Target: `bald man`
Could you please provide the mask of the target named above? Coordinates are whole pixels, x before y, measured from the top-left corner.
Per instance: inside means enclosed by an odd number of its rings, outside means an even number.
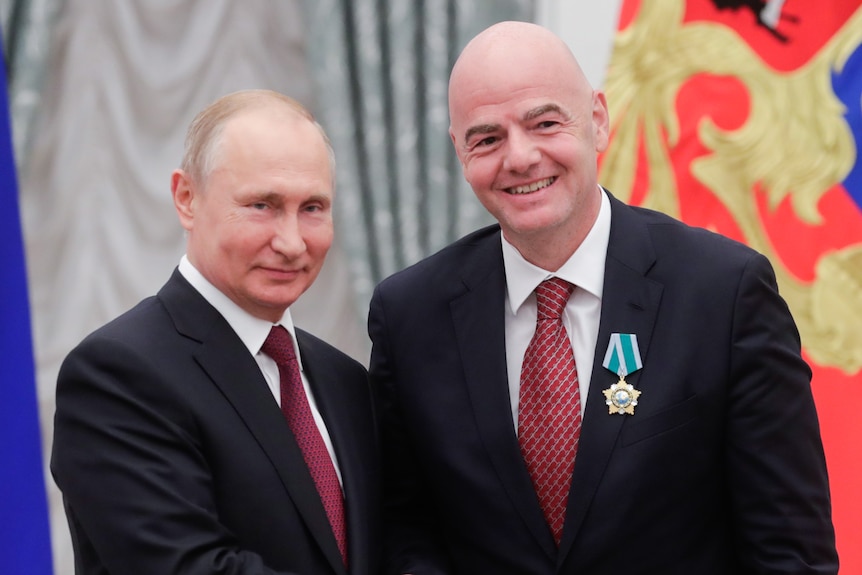
[[[483,31],[466,46],[452,70],[449,90],[450,134],[466,180],[498,224],[473,233],[377,286],[371,304],[368,329],[373,342],[370,375],[381,404],[389,574],[514,575],[837,573],[827,474],[807,366],[801,356],[798,332],[766,258],[741,244],[651,211],[623,205],[597,182],[597,157],[608,145],[609,118],[604,94],[591,88],[566,44],[545,29],[528,23],[504,22]]]
[[[377,575],[379,567],[379,452],[366,371],[360,364],[293,324],[289,308],[316,279],[333,239],[333,154],[326,135],[310,114],[294,100],[269,90],[250,90],[227,95],[204,109],[190,125],[182,167],[172,172],[171,187],[179,221],[187,233],[187,252],[161,291],[90,335],[66,357],[59,374],[51,469],[63,495],[75,552],[75,573],[83,575]]]

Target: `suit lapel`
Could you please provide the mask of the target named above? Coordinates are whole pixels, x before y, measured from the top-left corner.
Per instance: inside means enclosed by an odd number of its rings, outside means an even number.
[[[512,419],[505,356],[505,343],[504,312],[506,286],[499,232],[482,240],[470,261],[463,266],[466,271],[463,278],[466,289],[463,294],[452,300],[450,307],[467,386],[482,441],[511,501],[538,543],[551,558],[556,551],[525,464],[521,455]]]
[[[176,270],[159,294],[180,333],[199,342],[200,346],[195,355],[197,362],[232,405],[276,469],[295,506],[330,562],[335,558],[334,568],[338,573],[344,570],[333,534],[315,486],[298,446],[254,359],[226,321]]]
[[[373,429],[370,422],[362,420],[366,405],[370,414],[371,406],[367,389],[357,385],[348,385],[359,382],[349,381],[347,385],[339,385],[346,378],[336,367],[328,349],[317,340],[301,330],[297,330],[297,339],[301,349],[303,366],[333,444],[341,473],[345,502],[348,542],[351,573],[366,573],[364,550],[371,548],[368,520],[377,513],[369,507],[379,464],[373,451]],[[343,563],[333,540],[333,548],[326,553],[334,568]],[[366,429],[370,437],[367,442],[363,440]]]
[[[663,286],[647,278],[645,274],[656,260],[647,228],[632,209],[611,196],[612,217],[601,309],[601,316],[593,369],[573,477],[559,559],[561,564],[581,527],[595,493],[598,488],[622,427],[630,416],[610,415],[602,392],[619,379],[601,365],[612,333],[636,333],[641,356],[646,364],[650,340],[657,314]],[[638,387],[640,372],[627,377],[628,382]]]

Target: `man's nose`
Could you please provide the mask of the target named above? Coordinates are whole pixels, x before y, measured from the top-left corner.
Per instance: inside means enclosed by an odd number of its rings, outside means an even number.
[[[516,130],[509,133],[507,143],[507,147],[504,162],[504,168],[509,171],[519,173],[524,173],[539,162],[541,158],[541,153],[536,143],[528,134]]]
[[[306,248],[305,242],[302,234],[298,219],[295,214],[278,218],[276,222],[272,240],[272,248],[276,251],[289,258],[294,257],[304,252]]]

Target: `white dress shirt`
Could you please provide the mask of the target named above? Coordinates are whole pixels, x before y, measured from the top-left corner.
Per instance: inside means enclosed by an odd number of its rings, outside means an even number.
[[[563,314],[563,323],[572,345],[578,374],[582,414],[586,404],[596,348],[601,308],[605,263],[610,231],[610,201],[601,189],[601,204],[598,216],[586,238],[559,270],[552,272],[540,268],[525,260],[518,250],[501,235],[504,266],[507,285],[505,313],[505,335],[509,390],[514,423],[517,430],[521,370],[526,349],[536,330],[537,312],[535,289],[541,282],[551,277],[557,277],[576,285]]]
[[[179,264],[179,271],[183,276],[225,319],[241,340],[256,361],[276,402],[280,406],[281,402],[279,370],[275,360],[262,352],[261,348],[274,325],[281,325],[290,333],[299,365],[304,388],[314,420],[320,432],[333,463],[340,482],[342,482],[340,470],[329,433],[317,406],[306,376],[289,309],[285,311],[280,321],[275,324],[255,317],[245,311],[207,280],[191,263],[185,254]]]

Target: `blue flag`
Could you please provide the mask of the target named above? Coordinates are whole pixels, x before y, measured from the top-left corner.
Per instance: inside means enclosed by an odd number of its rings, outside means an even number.
[[[25,262],[19,214],[17,183],[12,148],[4,57],[0,48],[0,572],[9,574],[50,575],[53,571],[45,485],[42,460]]]

